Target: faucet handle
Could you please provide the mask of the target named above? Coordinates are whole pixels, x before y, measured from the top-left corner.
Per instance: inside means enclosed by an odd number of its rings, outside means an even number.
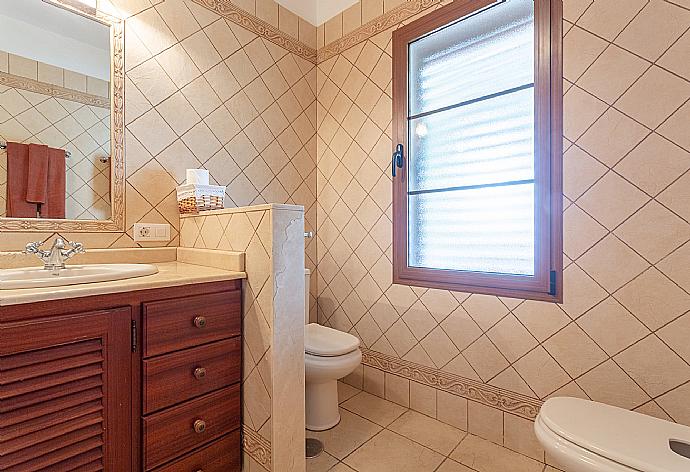
[[[78,254],[86,253],[86,250],[82,243],[70,241],[65,241],[66,243],[71,249],[63,252],[63,256],[67,259],[72,257]]]
[[[43,243],[42,241],[36,241],[34,242],[30,242],[26,244],[25,249],[23,252],[25,254],[37,254],[41,252],[40,248]]]
[[[82,243],[77,242],[67,241],[68,245],[73,249],[75,253],[85,253],[86,251]]]

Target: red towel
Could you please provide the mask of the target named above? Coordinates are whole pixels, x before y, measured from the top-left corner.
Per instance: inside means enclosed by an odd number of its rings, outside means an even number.
[[[48,170],[49,166],[48,159],[48,146],[36,144],[29,144],[26,200],[30,203],[36,203],[45,204],[48,197]]]
[[[9,142],[7,144],[7,216],[21,218],[37,218],[38,206],[36,203],[30,203],[26,200],[29,159],[29,146],[24,144]]]
[[[66,172],[65,151],[61,149],[48,148],[47,194],[46,195],[46,202],[40,206],[40,218],[59,219],[65,219],[66,181]]]

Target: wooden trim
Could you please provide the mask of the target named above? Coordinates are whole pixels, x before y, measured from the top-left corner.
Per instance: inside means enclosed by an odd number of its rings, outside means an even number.
[[[535,130],[535,152],[537,163],[535,167],[536,271],[535,276],[501,275],[462,271],[408,267],[408,222],[407,161],[393,182],[393,282],[399,284],[555,302],[562,302],[562,93],[561,0],[535,0]],[[427,34],[498,3],[492,0],[456,0],[451,3],[393,32],[393,113],[392,140],[394,148],[400,142],[408,150],[408,44]],[[551,292],[551,271],[556,271],[555,293]]]

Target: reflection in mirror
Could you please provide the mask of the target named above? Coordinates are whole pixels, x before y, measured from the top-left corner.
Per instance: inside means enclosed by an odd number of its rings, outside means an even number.
[[[42,0],[0,0],[0,141],[0,217],[61,219],[104,220],[111,218],[110,186],[111,125],[110,86],[111,69],[110,28],[105,24]]]

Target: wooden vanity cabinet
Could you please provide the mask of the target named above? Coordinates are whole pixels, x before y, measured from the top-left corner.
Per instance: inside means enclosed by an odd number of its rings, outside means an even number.
[[[48,471],[237,472],[241,471],[241,281],[236,280],[0,307],[0,470],[10,472]]]
[[[126,307],[59,316],[24,322],[4,323],[0,329],[0,470],[10,472],[19,471],[128,470],[131,461],[128,447],[120,446],[129,443],[131,409],[129,384],[131,379],[130,342],[130,308]]]

